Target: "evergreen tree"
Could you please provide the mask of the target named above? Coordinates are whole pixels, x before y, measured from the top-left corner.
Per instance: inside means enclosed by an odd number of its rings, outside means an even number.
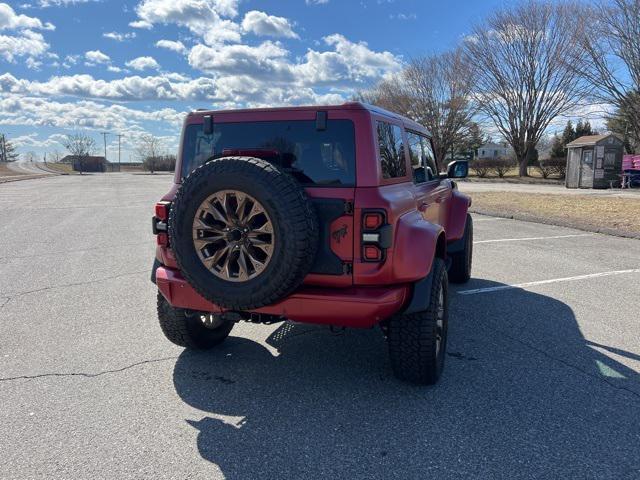
[[[470,158],[475,158],[477,155],[477,151],[480,147],[488,142],[488,138],[484,133],[479,124],[475,122],[471,122],[469,125],[465,134],[457,149],[459,153]]]
[[[563,137],[557,134],[553,138],[551,147],[550,156],[552,158],[562,158],[566,156],[566,147],[563,140]]]
[[[581,119],[576,126],[575,133],[575,138],[578,138],[582,136],[592,135],[594,134],[591,127],[590,122],[587,120],[584,121],[584,123]]]
[[[571,121],[572,120],[569,120],[564,130],[561,139],[562,137],[562,143],[564,147],[576,138],[576,132]]]
[[[4,134],[0,134],[0,162],[12,162],[18,159],[18,154],[14,145],[8,140]]]

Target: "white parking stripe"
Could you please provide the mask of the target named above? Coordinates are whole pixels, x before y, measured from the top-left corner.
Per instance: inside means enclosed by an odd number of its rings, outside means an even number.
[[[579,237],[592,236],[595,234],[586,233],[584,234],[580,234],[560,235],[556,236],[534,237],[518,238],[498,239],[486,240],[474,241],[474,244],[493,243],[504,242],[527,241],[537,240],[554,239],[568,238]]]
[[[500,221],[507,220],[507,218],[499,217],[495,217],[481,218],[473,217],[473,222],[475,223],[479,222],[494,221]]]
[[[503,290],[523,288],[532,286],[563,282],[580,280],[594,278],[631,273],[640,273],[640,268],[638,269],[633,269],[613,271],[582,275],[577,276],[560,278],[516,284],[474,289],[458,291],[457,293],[463,295],[468,295],[493,292]]]

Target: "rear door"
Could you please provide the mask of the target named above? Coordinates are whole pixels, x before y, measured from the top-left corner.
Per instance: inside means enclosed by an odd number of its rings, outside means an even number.
[[[407,130],[407,141],[410,155],[416,202],[416,207],[425,220],[435,224],[444,225],[446,221],[446,203],[451,189],[449,180],[440,180],[438,173],[438,169],[430,139],[421,134]]]

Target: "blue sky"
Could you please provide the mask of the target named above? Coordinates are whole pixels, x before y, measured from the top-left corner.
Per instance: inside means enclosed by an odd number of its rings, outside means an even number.
[[[100,131],[125,134],[123,161],[134,160],[135,139],[146,132],[162,137],[166,151],[175,151],[182,116],[191,109],[314,103],[339,103],[402,67],[402,63],[411,57],[452,48],[483,17],[505,1],[333,0],[122,0],[21,0],[4,3],[0,2],[0,131],[15,139],[22,152],[65,151],[59,142],[64,134],[79,130],[93,135],[102,146]],[[114,160],[115,136],[109,136],[109,159]]]

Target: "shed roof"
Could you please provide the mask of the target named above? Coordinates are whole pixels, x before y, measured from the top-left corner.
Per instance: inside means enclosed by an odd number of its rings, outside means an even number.
[[[567,147],[572,147],[583,146],[594,145],[603,140],[609,137],[613,136],[619,138],[615,135],[610,133],[611,134],[595,135],[589,135],[580,137],[567,144]]]

